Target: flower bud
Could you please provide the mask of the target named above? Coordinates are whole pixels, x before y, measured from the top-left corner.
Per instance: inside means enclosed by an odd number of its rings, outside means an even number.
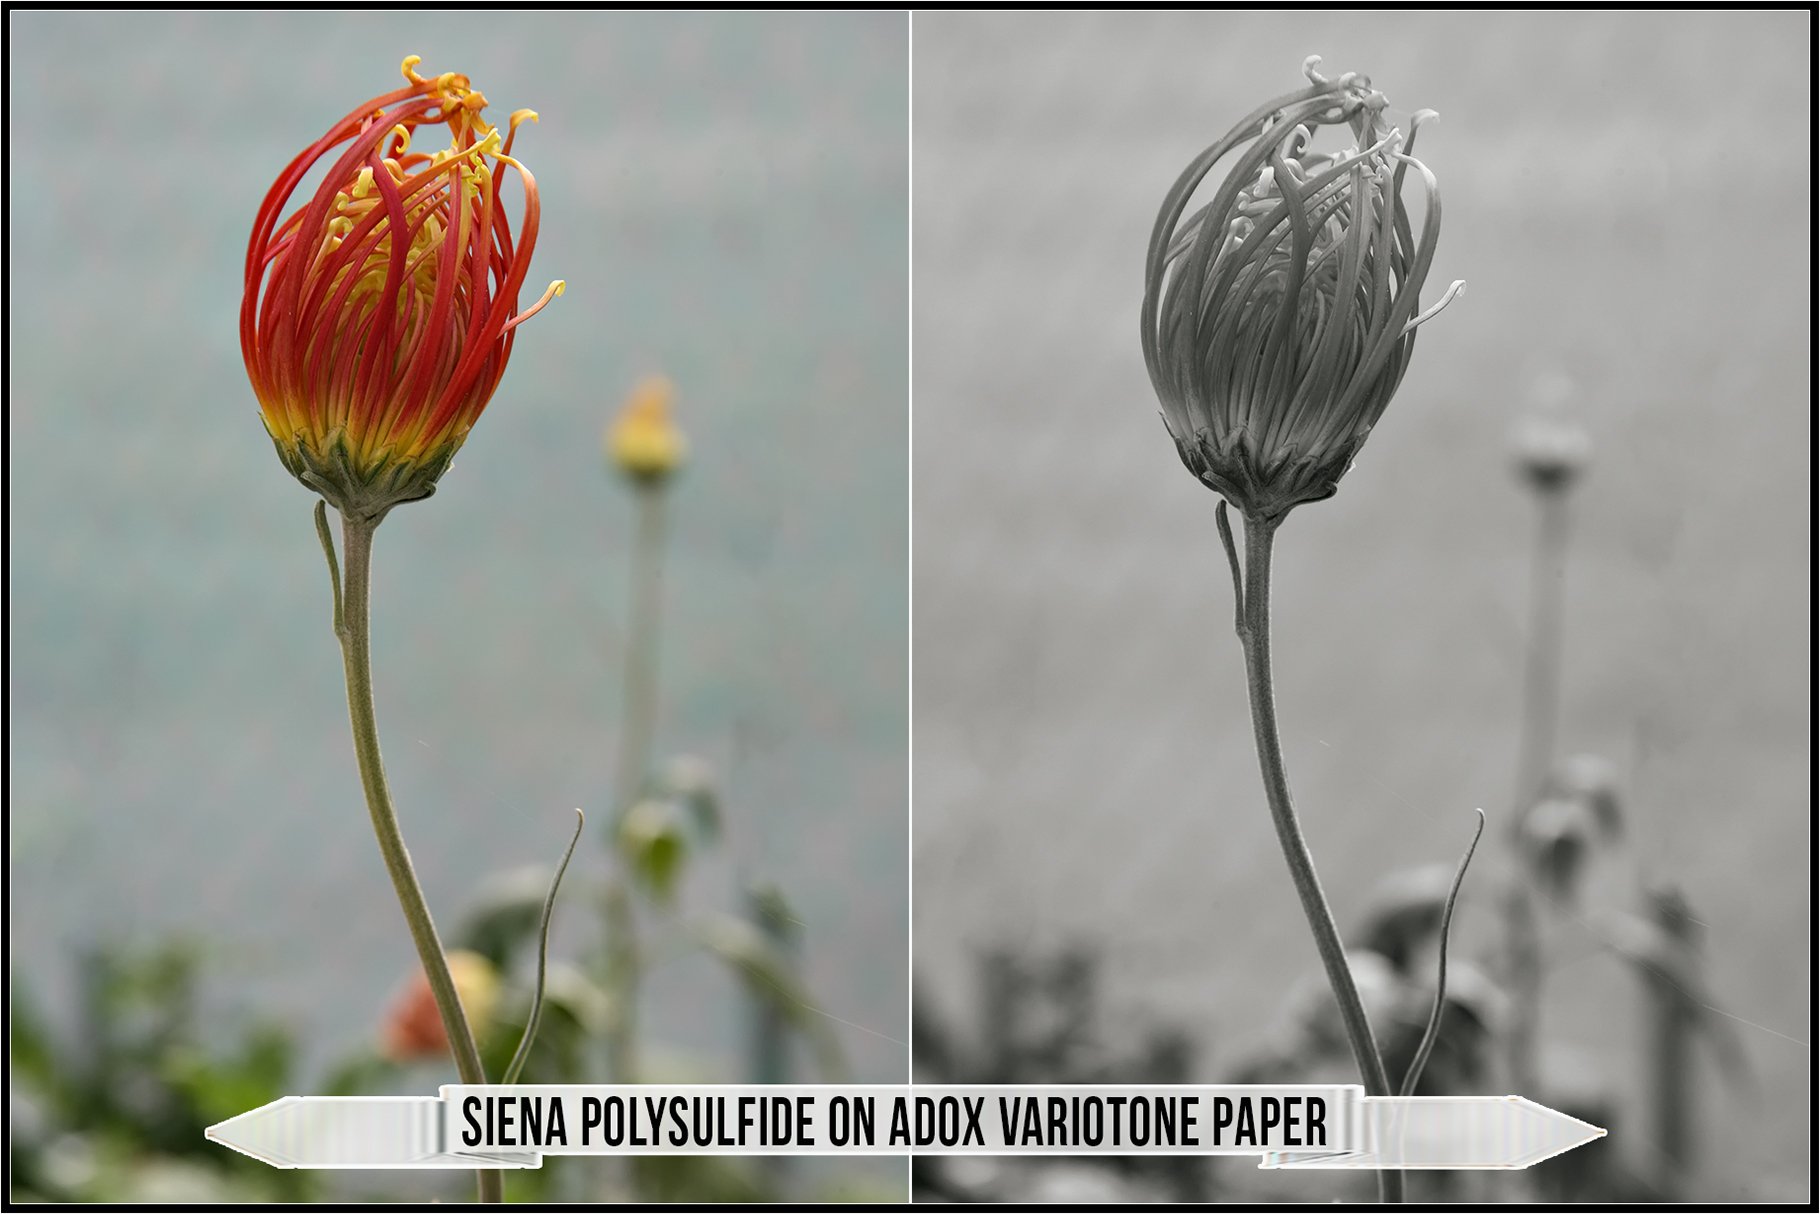
[[[1558,416],[1536,414],[1527,418],[1519,425],[1514,442],[1516,462],[1519,472],[1532,487],[1544,494],[1569,489],[1584,469],[1591,456],[1591,443],[1584,431]]]
[[[1572,411],[1578,392],[1574,380],[1559,369],[1551,369],[1539,375],[1531,385],[1529,407],[1513,431],[1512,444],[1515,465],[1522,478],[1540,493],[1555,493],[1571,488],[1591,459],[1591,442],[1585,431],[1572,420]]]
[[[1330,497],[1399,385],[1412,353],[1416,328],[1450,302],[1464,285],[1456,282],[1425,312],[1418,299],[1433,257],[1441,216],[1437,182],[1411,154],[1416,130],[1433,112],[1417,112],[1406,131],[1384,123],[1385,98],[1355,73],[1330,81],[1313,71],[1314,58],[1303,66],[1311,85],[1264,104],[1193,161],[1167,194],[1153,230],[1146,266],[1141,336],[1149,374],[1184,465],[1252,519],[1277,520],[1299,503]],[[1231,169],[1208,203],[1184,217],[1191,199],[1216,162],[1236,151]],[[1418,235],[1403,198],[1404,175],[1413,168],[1427,194],[1423,223]],[[1313,151],[1315,136],[1328,125],[1350,128],[1355,144],[1338,154]]]
[[[687,453],[687,440],[672,419],[671,408],[676,389],[671,381],[661,376],[650,376],[636,384],[623,408],[610,425],[605,439],[608,458],[635,482],[648,485],[663,481],[681,465]]]
[[[274,182],[257,214],[247,252],[240,330],[243,357],[268,432],[286,469],[349,517],[375,522],[396,504],[428,496],[500,383],[512,348],[515,329],[564,288],[558,281],[527,311],[518,306],[538,234],[539,206],[535,179],[511,153],[517,126],[535,112],[515,111],[504,134],[481,116],[487,100],[463,75],[419,76],[412,56],[403,63],[407,86],[363,103],[295,157]],[[516,233],[501,204],[500,175],[508,165],[523,183],[524,211]],[[433,152],[413,151],[413,136],[426,126],[446,128],[449,147]],[[286,214],[304,177],[323,168],[321,184]]]

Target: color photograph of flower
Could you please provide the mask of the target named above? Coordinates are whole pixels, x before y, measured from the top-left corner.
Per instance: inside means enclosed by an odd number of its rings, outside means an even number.
[[[11,298],[8,410],[11,1198],[37,1201],[902,1200],[905,1169],[893,1160],[586,1159],[503,1173],[279,1171],[206,1140],[204,1128],[286,1095],[432,1094],[441,1082],[901,1082],[907,1067],[907,19],[903,13],[525,13],[433,22],[418,12],[74,12],[8,12]]]

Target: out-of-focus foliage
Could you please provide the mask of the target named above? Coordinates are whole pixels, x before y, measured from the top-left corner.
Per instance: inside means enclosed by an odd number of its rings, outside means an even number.
[[[172,941],[141,952],[108,948],[81,960],[75,1012],[53,1023],[24,984],[15,984],[12,1006],[14,1200],[63,1202],[296,1203],[352,1192],[382,1200],[360,1180],[272,1168],[206,1140],[205,1128],[284,1096],[369,1094],[427,1089],[445,1078],[447,1058],[434,1049],[398,1050],[395,1022],[423,977],[414,971],[378,1018],[368,1043],[334,1060],[319,1077],[299,1070],[300,1042],[291,1026],[263,1019],[205,1031],[199,1011],[205,951],[197,941]],[[792,1077],[791,1042],[806,1044],[819,1079],[836,1082],[846,1073],[839,1045],[800,977],[790,904],[781,891],[767,886],[750,896],[752,921],[724,912],[694,912],[677,900],[689,865],[717,841],[720,809],[711,771],[695,760],[666,764],[642,805],[659,806],[677,841],[662,863],[615,831],[619,894],[633,893],[649,939],[636,943],[641,968],[697,950],[721,961],[739,980],[744,1016],[756,1026],[749,1074],[728,1075],[658,1039],[628,1042],[640,1078],[657,1081],[782,1081]],[[458,968],[484,971],[489,1014],[472,1016],[488,1076],[503,1076],[530,1019],[538,958],[538,928],[551,873],[531,865],[487,878],[447,942]],[[636,1199],[687,1203],[780,1201],[812,1195],[767,1161],[710,1157],[650,1157],[626,1161],[555,1157],[506,1179],[509,1201]],[[539,1027],[519,1082],[574,1083],[600,1079],[604,1043],[616,1023],[645,1031],[633,1010],[640,984],[617,984],[586,954],[548,962]],[[572,876],[559,890],[558,915],[586,915],[610,891]],[[903,1196],[855,1172],[814,1197],[896,1201]]]
[[[721,827],[720,805],[711,772],[701,760],[682,755],[670,761],[644,783],[644,795],[618,815],[613,841],[622,863],[644,891],[660,904],[668,902],[691,854],[717,843]]]
[[[291,1026],[263,1019],[205,1032],[198,1012],[206,953],[199,943],[175,940],[144,951],[102,949],[82,959],[74,1014],[53,1022],[24,984],[15,984],[11,1007],[13,1201],[86,1202],[260,1203],[323,1200],[338,1183],[323,1174],[272,1168],[205,1139],[206,1127],[288,1095],[355,1095],[421,1089],[440,1080],[437,1061],[388,1057],[380,1026],[368,1044],[334,1061],[319,1078],[299,1070],[299,1042]],[[500,1077],[517,1048],[531,1009],[538,917],[549,874],[527,869],[490,880],[450,943],[498,966],[496,1004],[480,1044],[487,1074]],[[807,1042],[822,1080],[840,1079],[844,1066],[837,1043],[814,1008],[790,955],[763,929],[729,914],[692,918],[682,940],[720,959],[738,975],[753,1012],[773,1008],[783,1032]],[[614,996],[580,963],[558,958],[548,966],[540,1026],[520,1080],[528,1084],[594,1081]],[[711,1157],[653,1157],[630,1160],[622,1176],[637,1200],[669,1202],[770,1202],[808,1196],[764,1161]],[[550,1157],[541,1168],[507,1176],[508,1201],[599,1200],[610,1194],[611,1160]],[[658,1041],[639,1045],[656,1059],[647,1078],[732,1081],[750,1077],[724,1075]],[[817,1200],[899,1201],[902,1191],[855,1174],[812,1194]],[[788,917],[788,903],[772,890],[759,902]],[[703,811],[679,800],[679,808],[699,831]],[[377,1200],[404,1195],[374,1194],[356,1181],[348,1185]]]
[[[1109,1024],[1102,1006],[1102,957],[1091,945],[1074,944],[1049,955],[1028,955],[1004,948],[977,957],[977,1005],[972,1023],[956,1024],[920,1002],[914,1017],[916,1082],[951,1084],[1008,1084],[1182,1083],[1194,1080],[1194,1049],[1187,1035],[1168,1025]],[[912,1200],[977,1203],[1203,1202],[1222,1197],[1206,1159],[1194,1157],[918,1157],[912,1159]]]
[[[192,941],[174,941],[140,953],[114,947],[98,949],[80,960],[77,1003],[71,1016],[54,1023],[23,984],[15,982],[11,1004],[13,1201],[190,1203],[306,1201],[318,1190],[312,1173],[274,1169],[212,1143],[204,1138],[205,1127],[288,1094],[295,1085],[296,1045],[290,1030],[268,1020],[242,1024],[229,1034],[204,1034],[197,1015],[202,952]]]

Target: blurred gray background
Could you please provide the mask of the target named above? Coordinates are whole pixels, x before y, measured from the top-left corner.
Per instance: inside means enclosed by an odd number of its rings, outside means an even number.
[[[1728,1197],[1806,1200],[1811,1147],[1810,272],[1811,22],[1806,14],[1352,12],[916,15],[914,31],[914,923],[918,1001],[956,1025],[976,1006],[975,950],[1000,946],[1037,955],[1075,939],[1103,946],[1110,1025],[1175,1024],[1201,1047],[1195,1080],[1216,1081],[1258,1043],[1315,959],[1264,809],[1211,494],[1183,470],[1159,418],[1137,339],[1144,250],[1162,195],[1186,162],[1259,102],[1300,86],[1303,57],[1369,74],[1397,111],[1439,110],[1419,149],[1439,178],[1447,215],[1426,297],[1462,277],[1468,294],[1426,328],[1403,388],[1333,500],[1298,510],[1278,536],[1276,682],[1290,772],[1313,851],[1344,927],[1389,868],[1456,859],[1483,805],[1497,846],[1513,783],[1533,503],[1511,472],[1508,441],[1516,418],[1560,382],[1597,455],[1573,502],[1562,745],[1618,764],[1637,857],[1628,880],[1678,879],[1705,925],[1712,988],[1746,1047],[1758,1091],[1742,1095],[1703,1070],[1706,1180]],[[1628,1084],[1642,1062],[1633,977],[1580,938],[1552,975],[1543,1030]],[[1496,859],[1471,873],[1456,930],[1460,954],[1483,953],[1495,939]]]
[[[407,13],[23,13],[10,16],[9,777],[12,966],[56,1002],[72,951],[96,939],[197,932],[213,945],[210,988],[227,1003],[289,1018],[322,1056],[368,1038],[414,958],[360,802],[311,496],[277,464],[244,375],[236,331],[246,237],[262,195],[287,160],[361,100],[398,86],[402,57],[471,75],[499,120],[519,106],[542,112],[516,145],[542,189],[543,225],[525,301],[562,276],[569,293],[523,328],[504,384],[433,500],[396,511],[378,536],[374,614],[377,696],[389,774],[419,872],[446,931],[483,875],[519,864],[553,865],[578,805],[597,811],[577,865],[599,872],[619,706],[632,497],[600,458],[600,432],[640,375],[669,374],[694,456],[673,492],[658,752],[709,759],[726,795],[727,840],[684,895],[689,906],[737,908],[740,881],[775,881],[799,916],[806,977],[860,1082],[900,1082],[906,1063],[907,20],[900,14],[517,14],[437,22]],[[711,1078],[738,1078],[739,985],[705,960],[663,970],[644,1008],[660,1046],[692,1053]],[[553,952],[574,957],[599,931],[579,898],[558,913]]]

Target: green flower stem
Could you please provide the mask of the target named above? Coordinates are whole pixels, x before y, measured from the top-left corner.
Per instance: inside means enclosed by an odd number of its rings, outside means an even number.
[[[637,520],[632,556],[631,587],[621,724],[615,777],[614,830],[638,799],[650,774],[657,712],[666,485],[664,477],[634,480]],[[608,1072],[614,1083],[634,1083],[637,1072],[637,1005],[643,967],[629,874],[608,887],[603,902],[606,938],[603,960],[605,982],[615,1004],[607,1036]]]
[[[356,755],[375,835],[444,1024],[462,1083],[486,1084],[478,1049],[462,1008],[446,958],[397,821],[382,764],[371,681],[369,616],[370,572],[374,522],[344,518],[344,576],[338,590],[339,639],[343,650],[351,725]],[[477,1171],[479,1201],[497,1204],[503,1200],[502,1178],[496,1169]]]
[[[632,581],[621,736],[616,777],[616,812],[623,813],[632,806],[649,776],[657,710],[666,488],[662,480],[640,483],[636,490],[638,521],[633,553]]]
[[[1256,746],[1272,820],[1326,974],[1340,1010],[1345,1032],[1368,1094],[1381,1097],[1394,1095],[1338,931],[1293,807],[1277,724],[1270,658],[1269,608],[1271,560],[1276,521],[1246,520],[1242,602],[1237,629],[1244,650]],[[1397,1170],[1378,1171],[1380,1199],[1388,1204],[1404,1201],[1403,1177]],[[1222,536],[1232,556],[1229,528],[1221,517]]]
[[[607,937],[605,957],[606,988],[612,1000],[606,1038],[609,1083],[622,1084],[637,1083],[637,997],[643,968],[628,880],[619,880],[609,886],[604,895],[603,907]]]

